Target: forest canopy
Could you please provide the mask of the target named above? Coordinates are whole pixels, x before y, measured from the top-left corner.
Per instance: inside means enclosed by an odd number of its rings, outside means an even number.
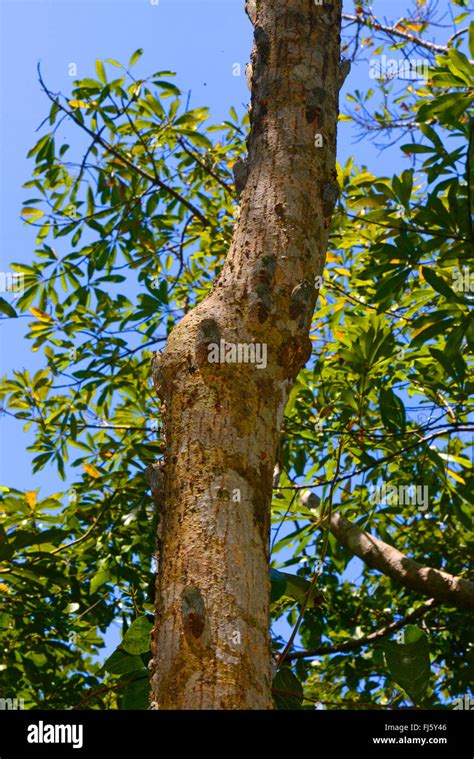
[[[364,164],[362,148],[336,167],[340,193],[333,213],[325,268],[311,327],[312,356],[299,374],[287,404],[279,442],[272,503],[271,607],[275,705],[278,709],[447,707],[470,691],[474,666],[472,548],[472,487],[474,302],[473,217],[474,133],[474,23],[467,27],[463,3],[454,2],[456,32],[443,43],[428,43],[431,21],[426,3],[418,2],[414,14],[385,29],[363,2],[345,20],[343,53],[354,65],[362,52],[378,63],[375,77],[352,77],[340,117],[364,139],[398,152],[400,172],[393,175],[375,174]],[[40,498],[38,490],[17,490],[4,481],[0,490],[0,694],[23,699],[26,708],[148,709],[150,645],[157,556],[155,533],[159,522],[145,470],[163,454],[161,403],[152,386],[151,359],[178,321],[206,296],[223,265],[239,210],[232,169],[244,154],[250,115],[232,108],[224,123],[214,123],[206,107],[188,109],[182,82],[170,71],[158,71],[143,79],[133,73],[143,51],[135,51],[128,62],[98,59],[88,77],[76,80],[70,92],[58,93],[38,68],[38,80],[49,106],[39,138],[30,151],[31,167],[22,217],[37,233],[33,263],[11,262],[10,292],[0,299],[3,323],[27,314],[30,349],[42,355],[42,370],[15,369],[1,379],[1,410],[34,433],[32,473],[54,466],[64,482],[64,490]],[[111,622],[120,621],[124,640],[104,662],[101,651]],[[387,61],[421,60],[427,76],[402,78]],[[78,140],[64,140],[64,125]]]

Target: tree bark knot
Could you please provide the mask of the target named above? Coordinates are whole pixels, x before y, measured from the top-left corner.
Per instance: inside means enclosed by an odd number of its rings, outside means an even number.
[[[205,628],[206,614],[205,603],[200,590],[194,586],[189,586],[182,591],[181,598],[181,607],[183,626],[184,631],[186,636],[190,635],[196,639],[201,637]]]

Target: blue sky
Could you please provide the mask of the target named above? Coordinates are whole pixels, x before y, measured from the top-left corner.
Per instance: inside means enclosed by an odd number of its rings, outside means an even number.
[[[226,117],[232,105],[242,113],[249,99],[244,76],[234,76],[234,65],[239,62],[243,71],[251,50],[252,28],[243,9],[243,0],[161,0],[156,4],[151,0],[0,0],[0,84],[3,107],[0,119],[0,155],[2,168],[0,180],[0,271],[8,271],[10,261],[30,262],[34,249],[34,230],[26,228],[20,216],[22,202],[29,196],[22,186],[30,177],[33,163],[25,158],[38,136],[35,131],[49,110],[49,105],[39,86],[36,69],[39,61],[46,82],[52,91],[69,92],[75,78],[95,76],[95,59],[111,58],[127,63],[134,49],[143,48],[145,53],[136,68],[137,75],[145,76],[153,71],[168,69],[177,72],[176,82],[183,91],[190,91],[190,107],[208,106],[214,123]],[[18,421],[3,416],[0,431],[0,481],[10,486],[25,489],[41,486],[41,496],[62,485],[52,471],[30,475],[30,454],[25,450],[28,438]],[[0,370],[2,374],[14,368],[34,370],[41,365],[41,355],[31,353],[29,343],[23,337],[28,317],[5,321],[0,326]],[[341,123],[339,133],[339,160],[345,160],[351,153],[375,171],[391,174],[409,166],[396,147],[379,152],[370,142],[355,143],[356,134],[350,126]],[[360,85],[362,90],[368,87],[369,62],[361,61],[352,71],[341,96]],[[408,3],[393,0],[375,1],[374,10],[393,21],[402,15]],[[79,137],[73,127],[68,134],[70,142],[77,144]],[[70,77],[71,63],[76,65],[77,75]],[[351,0],[344,7],[350,13],[353,4]]]
[[[143,48],[145,53],[135,69],[138,76],[162,69],[177,71],[176,84],[184,91],[190,91],[190,107],[209,106],[214,124],[226,117],[232,105],[241,114],[250,99],[244,76],[233,76],[234,66],[239,63],[243,71],[251,50],[252,30],[240,0],[127,0],[0,0],[0,84],[3,107],[0,119],[0,154],[2,170],[0,180],[0,271],[8,271],[10,261],[31,262],[34,249],[34,234],[20,219],[21,204],[29,196],[21,185],[31,177],[32,164],[25,156],[38,137],[34,132],[48,112],[49,105],[38,84],[36,68],[40,61],[45,81],[52,91],[69,92],[75,79],[95,75],[95,60],[110,58],[127,63],[134,49]],[[21,422],[4,416],[0,420],[0,484],[26,490],[41,486],[40,497],[65,488],[53,468],[32,476],[31,457],[26,448],[33,435],[23,433]],[[409,160],[401,157],[398,147],[386,149],[382,154],[366,139],[356,144],[356,133],[348,125],[341,125],[339,136],[339,160],[343,162],[351,154],[377,172],[390,175],[410,166]],[[42,354],[31,354],[29,343],[23,336],[28,318],[3,321],[0,325],[0,370],[2,374],[25,368],[34,371],[42,365]],[[370,83],[368,61],[363,61],[351,71],[341,98],[343,105],[345,92],[356,88],[367,89]],[[409,3],[398,0],[375,0],[373,10],[393,21],[402,16]],[[71,128],[68,141],[77,143],[77,131]],[[78,74],[70,76],[71,64],[75,64]],[[351,12],[353,1],[345,3],[345,10]],[[440,7],[446,7],[446,0],[441,0]]]

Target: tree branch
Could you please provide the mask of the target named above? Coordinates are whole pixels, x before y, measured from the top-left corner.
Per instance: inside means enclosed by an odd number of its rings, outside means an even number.
[[[459,577],[431,567],[424,566],[406,556],[396,549],[370,534],[363,531],[340,513],[336,513],[331,516],[330,525],[330,530],[339,543],[356,555],[370,567],[376,569],[405,587],[422,595],[427,596],[439,602],[463,609],[474,611],[474,582]]]
[[[278,660],[278,667],[281,667],[292,646],[297,633],[305,613],[311,593],[318,578],[321,570],[314,572],[313,576],[308,585],[307,591],[299,612],[298,618],[287,643]],[[341,438],[338,448],[336,470],[332,481],[330,487],[327,504],[324,504],[323,509],[327,516],[326,521],[331,521],[332,517],[332,509],[334,493],[338,475],[340,469],[342,452],[345,438]],[[324,561],[327,549],[329,536],[329,528],[324,536],[320,562]]]
[[[355,15],[344,13],[342,15],[343,19],[356,23],[360,26],[365,26],[376,31],[380,31],[407,41],[424,48],[433,53],[446,53],[449,48],[444,45],[440,45],[423,39],[409,32],[404,31],[396,26],[388,26],[380,23],[374,16],[363,14]]]
[[[191,202],[184,198],[175,190],[130,160],[121,152],[108,143],[98,134],[94,132],[78,119],[74,113],[63,106],[60,102],[46,86],[42,78],[40,67],[38,66],[38,75],[41,87],[51,102],[55,103],[60,110],[67,115],[84,131],[107,152],[113,155],[127,166],[152,184],[167,192],[171,196],[190,210],[196,218],[202,222],[204,226],[209,226],[209,222],[199,209],[194,206]]]
[[[456,432],[474,432],[474,427],[467,425],[459,425],[453,424],[451,428],[444,428],[420,438],[415,442],[401,448],[367,465],[343,474],[339,475],[335,482],[341,482],[372,470],[387,462],[391,461],[401,455],[430,441],[442,436],[454,434]],[[322,485],[329,484],[334,480],[330,479],[322,479],[316,478],[312,483],[308,483],[301,485],[294,485],[280,486],[276,489],[280,491],[289,490],[305,490],[311,487],[318,487]],[[413,434],[417,434],[416,430]]]
[[[178,138],[177,141],[184,151],[200,165],[202,169],[215,179],[225,190],[231,194],[233,194],[233,188],[226,182],[216,173],[201,160],[200,155],[191,150],[186,144],[185,140],[181,138]]]
[[[370,645],[379,640],[390,635],[423,616],[438,603],[433,597],[421,606],[401,619],[386,626],[363,637],[349,640],[339,644],[321,646],[314,649],[294,652],[287,655],[287,660],[293,660],[313,657],[336,653],[341,653],[351,651],[365,646]]]

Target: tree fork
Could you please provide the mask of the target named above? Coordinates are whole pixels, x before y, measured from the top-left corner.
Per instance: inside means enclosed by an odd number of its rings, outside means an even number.
[[[314,283],[323,271],[331,215],[337,196],[335,163],[340,71],[341,0],[316,5],[314,0],[258,0],[248,13],[255,28],[251,80],[251,127],[248,143],[247,175],[240,199],[240,213],[225,264],[209,295],[172,330],[154,376],[164,403],[166,442],[163,503],[160,515],[161,560],[157,583],[156,622],[153,637],[152,704],[159,709],[272,709],[269,625],[269,542],[272,481],[279,431],[290,388],[311,353],[309,331],[317,295]],[[247,353],[248,363],[210,363],[210,349],[236,350],[238,345]]]

